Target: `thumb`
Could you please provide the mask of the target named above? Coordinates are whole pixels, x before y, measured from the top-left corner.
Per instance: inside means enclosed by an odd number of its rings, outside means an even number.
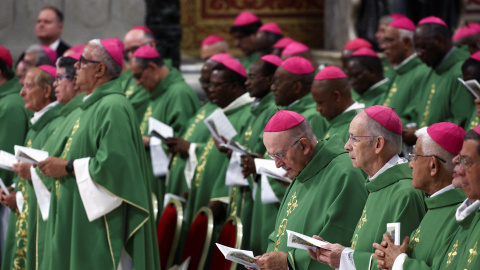
[[[406,246],[404,247],[408,246],[410,238],[411,237],[407,236],[403,239],[402,246]]]

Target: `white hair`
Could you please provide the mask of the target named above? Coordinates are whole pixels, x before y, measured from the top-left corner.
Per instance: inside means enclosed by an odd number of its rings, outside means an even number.
[[[453,169],[455,165],[452,161],[455,155],[446,150],[431,138],[427,131],[427,127],[422,127],[424,128],[418,129],[415,133],[416,137],[422,141],[422,150],[424,155],[434,155],[443,159],[447,162],[444,163],[446,171],[450,174],[453,174]]]
[[[51,63],[50,59],[46,53],[42,48],[41,45],[35,44],[31,45],[30,45],[25,52],[26,53],[36,53],[37,55],[35,66],[46,65],[51,65],[56,63]]]
[[[102,44],[99,39],[93,39],[88,42],[89,45],[97,46],[96,47],[100,49],[94,50],[92,54],[101,62],[106,66],[106,72],[110,79],[118,78],[121,72],[122,68],[112,57],[107,51]]]
[[[406,38],[408,38],[413,41],[414,32],[412,31],[411,31],[404,29],[398,29],[398,36],[400,41],[402,41]]]

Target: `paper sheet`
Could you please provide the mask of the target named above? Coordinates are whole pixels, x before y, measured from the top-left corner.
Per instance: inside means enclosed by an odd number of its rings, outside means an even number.
[[[5,185],[2,179],[0,177],[0,188],[2,188],[2,189],[6,195],[9,195],[10,193],[6,186]]]
[[[221,136],[228,140],[230,140],[238,134],[235,129],[227,117],[221,109],[217,109],[207,117],[204,121],[205,124],[217,141],[222,142]]]
[[[148,133],[150,136],[154,136],[162,140],[163,142],[167,138],[175,137],[174,136],[174,132],[173,128],[154,118],[150,117],[149,116],[148,122],[149,126]]]
[[[255,260],[254,255],[252,251],[243,250],[232,248],[216,243],[217,246],[222,253],[225,257],[228,260],[257,269],[261,268],[255,264],[256,258]]]
[[[255,158],[254,160],[257,174],[263,174],[268,176],[291,184],[292,180],[287,177],[282,176],[287,172],[282,168],[277,168],[274,160],[268,159]]]
[[[242,174],[241,159],[241,154],[238,152],[233,152],[230,159],[225,178],[225,185],[228,186],[248,186],[248,180],[244,178]]]
[[[170,161],[169,158],[163,149],[161,144],[161,140],[159,138],[155,137],[151,137],[150,140],[150,148],[151,160],[153,169],[153,173],[155,177],[165,176],[168,172],[168,166]]]
[[[473,96],[476,99],[480,99],[480,84],[474,79],[466,81],[460,78],[457,79],[466,87],[466,88]]]
[[[38,163],[48,158],[48,152],[36,149],[15,145],[14,148],[15,154],[15,158],[22,161],[35,165],[38,165]]]
[[[18,162],[14,155],[8,152],[1,150],[0,151],[0,168],[6,169],[7,170],[12,171],[13,165],[17,163]]]

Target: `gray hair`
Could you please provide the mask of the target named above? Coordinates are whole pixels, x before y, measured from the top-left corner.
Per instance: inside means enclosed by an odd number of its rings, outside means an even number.
[[[30,45],[25,52],[26,53],[36,53],[37,55],[35,66],[46,65],[53,65],[56,63],[51,63],[51,62],[48,56],[41,46],[37,44],[32,44],[34,45]]]
[[[313,132],[312,128],[307,119],[304,120],[304,121],[289,130],[291,137],[292,137],[296,140],[302,137],[304,137],[308,139],[311,144],[312,142],[312,144],[317,141],[317,139]]]
[[[450,174],[452,174],[454,169],[455,165],[452,161],[455,155],[446,150],[431,138],[427,131],[427,127],[423,127],[415,132],[415,134],[422,142],[422,149],[424,155],[434,155],[440,157],[446,161],[445,166],[446,171]]]
[[[375,137],[379,137],[379,136],[383,137],[385,141],[385,145],[389,152],[395,154],[399,154],[402,149],[402,135],[396,133],[389,130],[373,119],[367,115],[367,120],[365,124],[366,129],[368,130],[369,134]]]
[[[411,31],[404,29],[398,29],[398,32],[399,40],[403,41],[406,38],[408,38],[413,41],[414,32],[412,31]]]
[[[379,24],[387,24],[387,25],[393,21],[394,19],[389,15],[384,15],[382,16],[381,16],[379,20]]]
[[[110,79],[114,79],[120,76],[121,70],[122,72],[122,67],[116,62],[103,46],[100,41],[99,39],[93,39],[88,42],[89,46],[90,45],[96,46],[98,49],[93,51],[93,54],[97,60],[101,62],[105,65],[107,74]]]

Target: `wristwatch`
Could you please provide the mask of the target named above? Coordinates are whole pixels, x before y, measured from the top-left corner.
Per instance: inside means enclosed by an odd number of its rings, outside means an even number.
[[[68,174],[68,175],[73,176],[74,169],[73,164],[73,160],[69,160],[65,168]]]

